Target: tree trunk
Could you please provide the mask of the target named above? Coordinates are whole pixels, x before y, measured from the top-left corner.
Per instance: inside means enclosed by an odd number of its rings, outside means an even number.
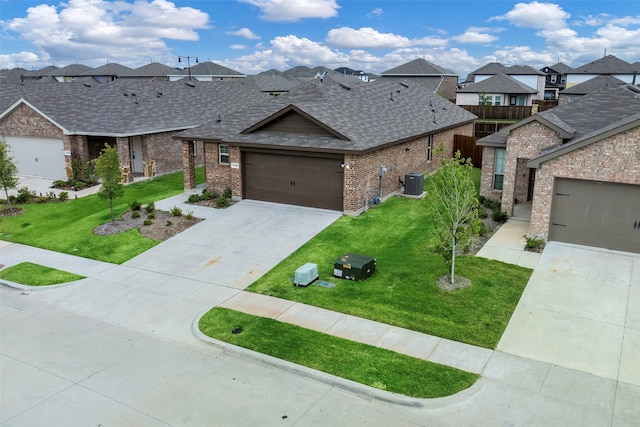
[[[11,211],[12,205],[11,206],[11,201],[9,197],[7,188],[5,188],[6,199],[7,201],[9,211]]]
[[[451,267],[450,280],[450,284],[455,284],[455,265],[456,245],[456,240],[457,239],[453,238],[452,243],[452,248]]]
[[[111,198],[109,199],[110,203],[111,220],[112,223],[114,223],[114,219],[113,204],[113,199]]]

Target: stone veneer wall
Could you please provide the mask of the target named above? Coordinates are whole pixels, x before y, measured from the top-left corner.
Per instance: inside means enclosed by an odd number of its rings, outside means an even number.
[[[551,208],[555,178],[569,178],[640,185],[640,126],[632,129],[543,163],[537,168],[530,230],[530,234],[547,237],[549,228]]]

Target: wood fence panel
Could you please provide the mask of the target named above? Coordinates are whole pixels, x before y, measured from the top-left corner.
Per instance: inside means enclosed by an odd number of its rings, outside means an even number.
[[[472,163],[474,167],[480,168],[482,165],[482,159],[483,147],[475,145],[478,138],[464,135],[455,134],[454,137],[453,149],[454,153],[459,150],[462,158],[471,158]]]
[[[476,106],[461,105],[461,107],[474,114],[480,118],[478,119],[504,120],[520,120],[532,115],[532,106],[482,106],[474,105]]]

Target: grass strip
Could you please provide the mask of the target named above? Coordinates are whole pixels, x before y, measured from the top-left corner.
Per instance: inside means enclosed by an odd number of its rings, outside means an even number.
[[[109,236],[99,236],[92,233],[95,227],[110,221],[109,202],[93,194],[82,198],[57,203],[35,204],[24,204],[19,206],[25,210],[21,215],[0,217],[0,240],[24,244],[54,251],[112,263],[120,264],[160,243],[143,236],[135,229]],[[129,209],[129,203],[135,200],[143,204],[154,202],[179,194],[183,192],[183,173],[178,172],[127,185],[123,197],[114,200],[114,210],[116,218]],[[197,181],[204,180],[202,168],[198,168]]]
[[[25,262],[9,267],[0,271],[0,278],[17,283],[30,286],[45,286],[63,283],[66,283],[86,278],[84,276],[28,262]]]
[[[351,341],[271,319],[247,314],[223,308],[213,308],[200,319],[199,328],[207,336],[242,347],[363,384],[395,393],[418,398],[434,398],[452,395],[471,386],[478,379],[478,375],[404,355],[388,350]],[[241,332],[236,334],[231,331],[241,328]]]

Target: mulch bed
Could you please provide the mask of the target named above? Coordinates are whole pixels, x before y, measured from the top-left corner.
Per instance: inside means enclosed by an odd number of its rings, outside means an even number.
[[[132,211],[127,211],[116,221],[103,224],[94,229],[93,233],[99,235],[110,235],[136,228],[138,229],[143,236],[155,240],[166,240],[187,229],[204,219],[198,218],[193,218],[189,219],[184,216],[174,216],[169,212],[156,209],[153,213],[155,217],[150,225],[144,225],[144,220],[147,219],[147,213],[142,210],[140,218],[132,218]]]

